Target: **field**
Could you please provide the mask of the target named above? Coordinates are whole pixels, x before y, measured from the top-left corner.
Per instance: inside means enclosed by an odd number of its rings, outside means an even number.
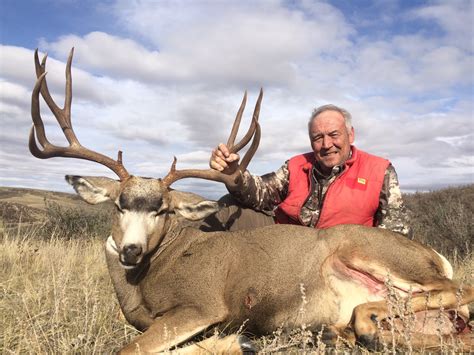
[[[110,205],[90,207],[73,195],[26,189],[0,188],[0,262],[1,266],[0,285],[2,294],[0,298],[0,350],[1,354],[32,353],[64,353],[95,354],[114,353],[139,333],[123,320],[107,271],[103,251],[103,243],[108,233],[112,209]],[[457,277],[473,284],[474,260],[472,246],[474,234],[474,185],[405,196],[417,240],[433,246],[444,254],[455,266]],[[264,353],[290,351],[294,353],[321,353],[327,351],[321,341],[320,335],[309,333],[302,328],[291,334],[276,333],[272,336],[256,340]],[[454,352],[456,348],[446,343],[443,352]],[[349,352],[364,352],[364,350],[345,348]],[[395,349],[385,348],[390,353]]]

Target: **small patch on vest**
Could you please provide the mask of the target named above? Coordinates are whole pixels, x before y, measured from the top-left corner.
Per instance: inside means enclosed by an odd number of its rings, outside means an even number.
[[[348,178],[344,180],[346,185],[347,186],[351,189],[365,191],[367,188],[368,184],[368,180],[364,178]]]

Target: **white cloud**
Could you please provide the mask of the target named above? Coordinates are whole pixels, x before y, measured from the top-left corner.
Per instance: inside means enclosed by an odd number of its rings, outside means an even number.
[[[6,81],[0,80],[0,90],[1,104],[15,106],[25,107],[26,100],[30,93],[26,89],[26,88],[20,85]]]
[[[410,21],[436,21],[444,32],[442,36],[429,35],[416,29],[408,33],[389,33],[382,39],[374,40],[367,36],[358,36],[357,29],[338,8],[324,2],[300,1],[289,3],[277,1],[229,3],[117,1],[113,14],[128,32],[121,35],[96,31],[84,35],[66,34],[42,40],[39,47],[52,53],[47,65],[49,87],[56,101],[62,104],[64,89],[64,62],[71,47],[75,47],[73,66],[73,123],[80,141],[86,146],[115,158],[118,149],[124,150],[124,163],[132,173],[158,177],[165,175],[175,154],[180,168],[206,168],[211,148],[225,140],[245,89],[250,91],[241,131],[245,132],[260,86],[265,90],[260,117],[262,136],[260,148],[250,167],[257,174],[277,169],[290,156],[310,149],[306,131],[307,120],[313,107],[330,102],[343,106],[352,112],[356,129],[356,143],[361,149],[386,156],[395,163],[403,186],[427,186],[439,184],[471,182],[472,148],[473,114],[472,92],[467,90],[473,83],[472,51],[467,50],[465,39],[449,42],[457,28],[454,20],[442,18],[456,10],[466,10],[466,1],[450,5],[434,3],[397,16],[408,15]],[[31,157],[26,147],[27,132],[31,124],[29,109],[32,89],[35,79],[32,50],[13,46],[2,46],[0,60],[0,110],[2,129],[2,176],[13,184],[16,176],[36,186],[48,186],[47,177],[61,173],[113,174],[96,164],[60,159],[40,161]],[[64,144],[62,133],[55,125],[54,119],[43,104],[42,110],[48,133],[57,144]],[[179,184],[205,192],[213,190],[200,182],[190,181]],[[41,180],[36,180],[34,173],[41,170]],[[399,12],[400,7],[388,2]],[[388,16],[385,23],[394,23]]]
[[[0,78],[5,82],[16,86],[17,91],[20,86],[29,91],[33,89],[36,80],[33,51],[29,49],[19,47],[0,45],[1,58],[0,67]],[[116,101],[117,97],[114,90],[103,91],[97,84],[97,80],[92,74],[77,68],[77,64],[74,60],[72,72],[74,86],[73,90],[75,99],[91,101],[100,105],[110,103]],[[65,67],[65,63],[49,57],[46,64],[47,70],[47,74],[46,79],[52,95],[57,98],[58,106],[62,106],[65,84],[65,77],[64,73]],[[40,61],[43,58],[40,52]],[[32,99],[29,96],[28,100]]]
[[[473,2],[470,0],[463,0],[447,1],[437,0],[432,3],[410,11],[408,15],[415,19],[420,19],[434,22],[444,31],[444,35],[442,39],[445,44],[452,45],[472,53],[473,48],[472,35],[473,7]]]
[[[42,46],[63,57],[73,44],[81,55],[77,56],[79,63],[92,70],[100,70],[114,76],[158,83],[163,81],[194,82],[210,85],[220,84],[247,85],[285,85],[295,79],[299,58],[323,52],[331,54],[348,46],[347,36],[352,30],[344,21],[343,16],[333,7],[323,3],[302,2],[300,9],[287,9],[280,2],[274,1],[254,4],[249,2],[234,3],[208,2],[179,2],[161,3],[141,1],[118,1],[114,11],[130,32],[152,43],[153,51],[134,41],[95,31],[83,37],[73,35],[63,36],[54,42],[43,41]]]
[[[473,57],[457,48],[452,46],[441,46],[435,41],[431,41],[419,36],[398,36],[387,41],[369,42],[363,42],[354,56],[353,70],[347,73],[347,81],[360,83],[359,94],[407,95],[431,94],[435,91],[449,92],[455,86],[472,84]]]

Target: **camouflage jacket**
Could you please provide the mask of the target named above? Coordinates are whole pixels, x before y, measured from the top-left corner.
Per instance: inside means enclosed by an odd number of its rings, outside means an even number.
[[[228,191],[242,204],[253,209],[272,215],[274,210],[287,197],[289,178],[288,161],[276,171],[262,176],[251,175],[248,171],[244,172],[239,186]],[[411,237],[411,230],[409,226],[408,216],[403,203],[397,175],[394,167],[390,164],[386,170],[379,200],[379,207],[374,217],[376,226],[394,231],[402,234]],[[312,171],[313,185],[314,189],[301,210],[300,216],[305,226],[313,227],[317,224],[326,193],[331,184],[344,169],[344,165],[334,167],[330,175],[325,177],[314,165]]]

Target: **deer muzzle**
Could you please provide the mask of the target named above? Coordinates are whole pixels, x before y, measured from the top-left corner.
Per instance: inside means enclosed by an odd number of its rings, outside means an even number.
[[[136,244],[128,244],[123,247],[121,252],[120,253],[120,261],[123,267],[127,268],[131,268],[135,267],[141,262],[143,255],[143,250],[141,246]]]

